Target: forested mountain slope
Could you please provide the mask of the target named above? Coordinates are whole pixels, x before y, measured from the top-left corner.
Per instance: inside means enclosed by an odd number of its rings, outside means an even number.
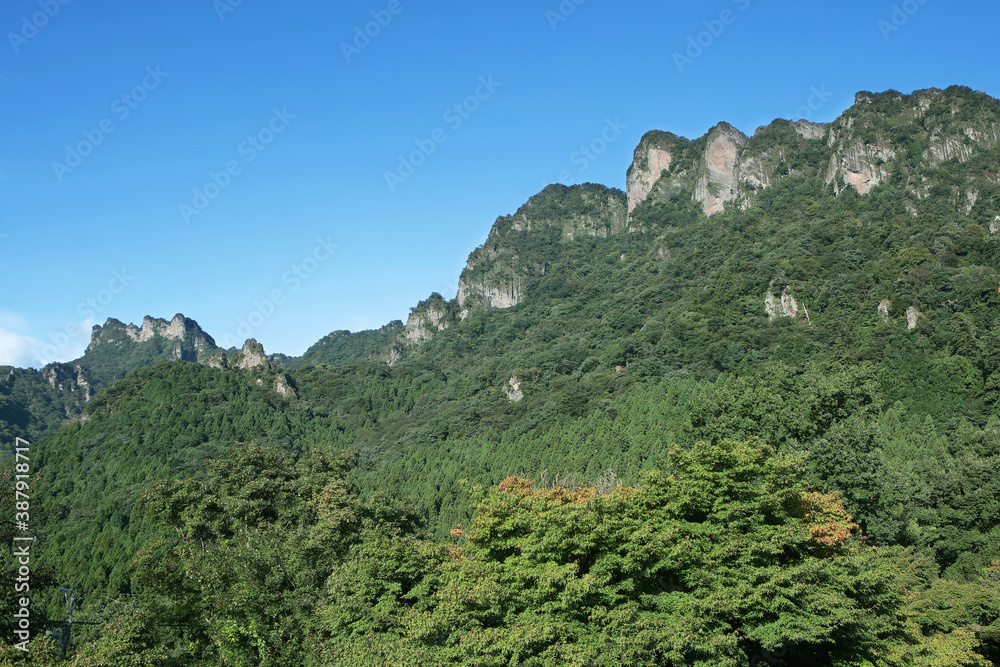
[[[350,664],[349,655],[396,664],[741,664],[766,656],[777,664],[979,665],[998,660],[996,564],[1000,556],[1000,319],[1000,134],[1000,102],[958,87],[912,93],[860,93],[856,104],[831,126],[777,121],[748,137],[724,123],[694,141],[657,131],[643,137],[623,191],[594,184],[547,187],[512,215],[498,218],[485,244],[471,254],[454,300],[435,294],[415,307],[406,322],[359,334],[332,333],[297,361],[251,364],[162,361],[134,371],[87,404],[81,418],[33,444],[36,495],[45,502],[37,558],[58,583],[80,589],[80,617],[110,622],[78,658],[86,665],[132,646],[158,646],[164,664],[272,664],[286,651],[306,664]],[[277,568],[282,531],[296,534],[287,568]],[[153,636],[156,622],[204,628]],[[108,600],[143,611],[129,622]],[[771,605],[773,616],[747,610]]]
[[[205,333],[195,321],[178,314],[168,321],[147,316],[140,327],[109,318],[103,326],[94,325],[91,340],[83,356],[71,362],[45,364],[40,370],[0,366],[0,435],[4,444],[0,456],[9,457],[14,436],[36,440],[68,420],[76,418],[91,399],[115,381],[130,372],[164,359],[203,360],[218,349],[213,339]]]

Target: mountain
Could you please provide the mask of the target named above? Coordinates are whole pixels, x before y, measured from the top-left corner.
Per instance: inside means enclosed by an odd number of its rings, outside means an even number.
[[[103,326],[97,325],[93,327],[91,341],[82,357],[75,362],[93,374],[97,381],[107,384],[133,370],[147,366],[161,359],[169,359],[189,361],[202,361],[219,349],[213,338],[204,332],[197,322],[178,313],[170,321],[146,316],[140,327],[109,318]]]
[[[978,171],[1000,140],[997,101],[965,88],[955,87],[945,90],[927,89],[906,96],[894,91],[877,94],[858,92],[854,106],[830,125],[778,120],[748,137],[725,122],[717,125],[695,142],[658,131],[647,133],[640,143],[627,176],[630,214],[644,202],[659,203],[681,192],[690,192],[708,217],[720,213],[729,202],[742,209],[752,206],[758,193],[785,177],[821,179],[838,193],[849,187],[864,195],[883,182],[900,186],[908,200],[926,199],[931,194],[927,177],[948,160],[958,160],[970,181],[946,195],[958,209],[970,215],[981,194],[978,186],[993,183],[987,172]],[[998,202],[991,200],[988,209],[995,210]],[[908,205],[909,212],[916,213],[916,206]],[[978,218],[985,222],[985,211]]]
[[[903,95],[895,91],[857,94],[855,104],[831,125],[777,120],[748,137],[727,123],[716,124],[706,135],[693,141],[662,131],[649,131],[640,142],[626,176],[627,193],[590,183],[570,188],[553,184],[531,199],[512,216],[501,217],[495,223],[486,242],[472,253],[460,279],[458,295],[450,306],[436,300],[432,315],[421,303],[408,323],[410,342],[421,342],[477,308],[509,308],[523,301],[529,284],[545,283],[544,275],[566,243],[578,238],[657,232],[654,262],[671,260],[670,237],[697,219],[692,203],[709,219],[727,210],[748,212],[773,202],[774,192],[801,187],[816,187],[837,197],[869,194],[875,187],[884,186],[882,193],[899,192],[899,215],[940,217],[954,214],[950,225],[928,249],[940,255],[961,236],[1000,231],[1000,200],[997,196],[996,154],[1000,138],[1000,102],[961,86],[945,90],[929,89]]]
[[[787,664],[862,664],[877,648],[899,664],[938,657],[950,665],[986,664],[1000,655],[994,562],[1000,558],[1000,319],[1000,145],[1000,102],[964,87],[913,92],[859,93],[854,105],[830,125],[778,120],[748,136],[724,122],[694,141],[658,130],[644,135],[625,176],[625,191],[594,184],[549,186],[494,224],[484,244],[471,253],[453,300],[435,293],[380,331],[329,334],[298,359],[267,354],[255,340],[225,352],[179,317],[133,328],[108,320],[78,365],[105,381],[133,371],[88,400],[80,417],[33,444],[37,496],[54,510],[38,520],[47,537],[37,557],[81,592],[81,618],[118,619],[101,600],[124,595],[164,625],[209,623],[211,637],[173,637],[170,652],[198,644],[242,662],[339,645],[334,662],[354,653],[392,664],[469,661],[494,654],[477,644],[547,630],[502,654],[516,665],[592,628],[647,627],[651,646],[669,642],[656,627],[687,628],[677,636],[704,637],[705,665],[787,653]],[[108,626],[105,635],[163,646],[155,625]],[[826,596],[815,600],[795,583],[804,571]],[[864,612],[829,625],[829,613],[857,604]],[[47,388],[82,391],[69,370]],[[634,664],[664,664],[665,654],[652,649]],[[348,449],[357,457],[337,463],[319,455]],[[739,554],[713,535],[738,536]],[[593,642],[591,656],[620,644]],[[641,517],[672,517],[655,529]],[[237,600],[221,594],[238,580]],[[750,566],[749,579],[725,579]],[[858,602],[860,589],[879,599]]]
[[[204,363],[220,368],[251,368],[261,365],[294,368],[317,364],[348,365],[362,358],[389,355],[384,351],[403,329],[403,322],[396,321],[377,330],[353,333],[342,331],[333,332],[315,344],[300,357],[291,357],[279,353],[267,355],[255,340],[249,348],[225,350],[217,346],[213,338],[193,319],[177,314],[170,320],[146,316],[139,327],[110,317],[104,324],[93,326],[90,342],[83,356],[70,362],[49,364],[39,370],[0,366],[0,442],[13,443],[15,436],[35,441],[65,422],[78,418],[90,400],[106,388],[129,373],[161,361],[175,360]],[[11,455],[5,448],[0,458]]]
[[[92,331],[91,341],[82,357],[67,363],[51,363],[39,370],[0,367],[0,434],[4,443],[13,442],[14,436],[35,440],[67,420],[77,417],[93,397],[129,372],[165,359],[201,360],[217,349],[214,340],[203,331],[195,321],[178,314],[169,322],[147,316],[140,327],[109,318],[103,326],[95,325]]]
[[[313,345],[300,357],[283,357],[277,364],[291,368],[323,364],[338,366],[351,364],[360,359],[368,358],[379,355],[398,335],[404,328],[402,321],[396,320],[376,330],[352,332],[341,330],[332,332]]]
[[[1000,200],[996,195],[997,175],[991,169],[1000,137],[1000,111],[997,100],[957,85],[946,90],[928,89],[905,95],[895,91],[857,93],[855,104],[831,124],[777,120],[748,137],[727,123],[719,123],[698,139],[690,140],[662,131],[649,131],[640,141],[626,175],[627,193],[593,184],[571,187],[552,185],[532,198],[513,215],[498,217],[485,243],[472,253],[459,279],[458,296],[450,302],[437,295],[415,306],[404,327],[397,321],[372,332],[332,332],[300,357],[271,356],[276,365],[296,368],[318,364],[349,364],[363,357],[394,362],[405,349],[468,317],[477,308],[509,308],[523,301],[527,285],[542,282],[547,267],[557,260],[566,243],[582,237],[602,238],[657,229],[666,210],[674,216],[694,214],[683,202],[689,199],[708,217],[720,214],[727,206],[747,212],[771,187],[821,182],[836,195],[850,191],[863,195],[882,184],[899,190],[905,211],[915,218],[924,212],[939,216],[953,211],[992,235],[1000,228]],[[220,348],[196,323],[178,313],[170,322],[146,316],[140,328],[111,319],[95,328],[86,355],[68,364],[48,366],[46,383],[84,397],[68,401],[70,415],[95,392],[126,373],[161,359],[203,360]],[[785,287],[763,290],[762,299],[795,302]],[[655,252],[660,260],[668,260],[672,252],[667,234],[660,234]],[[953,241],[957,232],[978,233],[951,228],[943,236]],[[907,306],[908,322],[921,310],[916,306]],[[792,312],[767,306],[769,315]],[[877,307],[891,313],[892,299]],[[937,250],[942,250],[947,240],[938,239]]]

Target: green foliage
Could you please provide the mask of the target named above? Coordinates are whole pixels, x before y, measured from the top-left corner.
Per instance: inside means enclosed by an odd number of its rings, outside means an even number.
[[[620,486],[602,495],[596,488],[534,488],[532,483],[512,476],[485,497],[470,531],[454,530],[462,546],[451,547],[447,560],[437,551],[421,570],[413,561],[419,550],[412,546],[357,554],[350,572],[353,590],[357,571],[371,573],[360,587],[380,593],[360,607],[372,620],[364,624],[330,623],[336,633],[322,649],[326,664],[363,665],[392,659],[392,664],[559,665],[739,665],[764,655],[778,656],[777,664],[900,664],[888,656],[926,655],[950,665],[983,665],[974,615],[991,604],[982,596],[956,604],[950,625],[934,623],[927,609],[919,609],[921,593],[907,591],[906,552],[865,548],[857,541],[853,524],[836,497],[806,492],[801,457],[777,455],[762,442],[726,443],[672,449],[667,470],[646,474],[637,488]],[[359,607],[335,587],[322,614],[338,620]],[[393,586],[403,564],[411,583],[406,589]],[[956,584],[956,592],[975,595],[969,587]],[[414,571],[424,575],[415,585]]]
[[[397,320],[377,330],[351,332],[344,330],[332,332],[310,347],[301,357],[290,358],[281,365],[291,368],[300,368],[306,366],[325,364],[332,366],[343,366],[352,364],[363,359],[369,359],[386,348],[403,330],[403,323]]]
[[[180,480],[156,485],[144,493],[142,500],[158,523],[172,529],[172,540],[155,549],[146,549],[138,556],[138,575],[153,591],[188,602],[189,622],[199,621],[205,628],[207,643],[224,664],[247,665],[301,664],[306,633],[315,623],[313,617],[322,588],[335,566],[341,564],[352,548],[377,526],[380,533],[410,534],[415,526],[406,509],[375,499],[361,501],[343,478],[355,460],[348,454],[333,455],[319,450],[286,453],[272,448],[238,446],[225,458],[210,463],[207,482]]]
[[[890,148],[886,181],[866,194],[825,182],[833,150],[825,138],[808,139],[786,120],[758,130],[744,147],[775,179],[730,209],[707,219],[692,196],[708,142],[652,132],[643,140],[672,152],[673,162],[652,197],[627,214],[624,192],[595,185],[549,187],[497,224],[462,276],[465,284],[518,285],[519,304],[491,310],[471,287],[463,307],[436,294],[416,308],[448,324],[417,347],[400,338],[401,322],[368,333],[334,332],[298,359],[278,359],[297,396],[282,399],[270,371],[218,370],[183,361],[150,363],[172,353],[157,342],[120,354],[88,353],[97,384],[119,380],[84,407],[73,366],[0,374],[0,438],[30,437],[37,501],[39,617],[61,618],[58,584],[78,589],[80,619],[103,624],[79,630],[76,659],[81,664],[468,664],[709,664],[974,665],[997,660],[996,571],[987,571],[1000,554],[1000,339],[1000,242],[987,230],[1000,210],[999,150],[980,143],[969,159],[930,160],[941,140],[987,133],[1000,115],[995,101],[963,88],[863,96],[838,124],[852,123],[853,140]],[[765,295],[796,299],[796,317],[768,317]],[[536,487],[507,478],[541,479]]]

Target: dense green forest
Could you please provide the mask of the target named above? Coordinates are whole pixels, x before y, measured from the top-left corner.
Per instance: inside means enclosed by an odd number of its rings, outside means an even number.
[[[468,285],[516,277],[519,301],[507,309],[433,296],[415,308],[408,322],[358,334],[334,332],[300,358],[242,371],[150,355],[64,423],[1,383],[2,436],[48,434],[32,443],[33,628],[56,627],[66,613],[59,585],[77,590],[75,632],[70,665],[830,665],[1000,665],[1000,236],[991,225],[1000,215],[1000,147],[973,140],[983,128],[1000,127],[1000,102],[959,87],[930,95],[867,94],[826,132],[854,132],[863,146],[882,146],[884,179],[864,194],[829,175],[834,141],[798,132],[785,120],[760,129],[744,148],[777,170],[770,184],[708,218],[692,192],[706,142],[653,133],[648,140],[669,143],[678,156],[656,191],[622,222],[626,193],[598,185],[550,186],[498,223],[462,278]],[[8,630],[0,654],[10,664],[50,664],[51,640],[38,636],[29,655],[12,647]],[[955,158],[936,154],[933,147],[954,133],[970,139]],[[5,462],[5,494],[13,494],[14,461]],[[415,322],[429,322],[433,335],[410,336]],[[2,597],[3,619],[13,618],[14,599]]]

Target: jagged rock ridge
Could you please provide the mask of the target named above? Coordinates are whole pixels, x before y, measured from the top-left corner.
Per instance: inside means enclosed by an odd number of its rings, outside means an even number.
[[[680,198],[695,202],[705,216],[715,216],[730,206],[745,209],[753,205],[758,195],[783,179],[815,179],[839,194],[850,188],[862,196],[891,178],[902,178],[907,195],[920,199],[930,196],[926,174],[948,159],[964,162],[1000,145],[1000,101],[958,86],[944,90],[926,89],[905,96],[895,91],[857,94],[854,104],[831,124],[778,119],[747,136],[728,123],[719,123],[695,141],[666,132],[650,131],[642,137],[627,172],[625,198],[618,191],[591,184],[569,187],[554,184],[532,198],[513,215],[498,218],[484,244],[472,252],[462,273],[452,311],[442,298],[416,309],[408,321],[404,338],[410,345],[419,344],[479,309],[510,308],[524,301],[532,283],[543,278],[549,261],[537,247],[557,248],[559,244],[584,235],[604,236],[645,230],[639,208]],[[809,321],[808,313],[787,288],[765,295],[764,309],[770,318],[802,316]],[[952,193],[958,211],[968,214],[978,203],[981,192],[972,185]],[[658,236],[650,258],[659,262],[670,261],[671,253],[664,236]],[[383,359],[392,365],[398,361],[405,348],[397,345]],[[989,232],[1000,231],[999,215]],[[913,328],[916,317],[909,313],[908,322]],[[1000,182],[1000,174],[994,174],[990,183]]]
[[[431,338],[435,331],[442,331],[450,326],[448,304],[440,294],[434,293],[427,299],[416,306],[409,316],[402,336],[410,343],[419,344]]]
[[[808,171],[822,168],[824,181],[838,193],[849,187],[863,195],[889,179],[892,167],[902,159],[909,192],[920,198],[928,196],[922,174],[953,158],[966,163],[978,153],[1000,145],[1000,118],[997,114],[997,102],[988,96],[955,86],[946,90],[928,89],[904,95],[893,90],[878,94],[859,92],[853,106],[831,124],[781,120],[758,129],[751,138],[725,122],[714,126],[704,137],[691,141],[666,132],[651,131],[641,139],[626,177],[629,215],[643,203],[661,201],[686,191],[708,216],[718,214],[730,201],[742,208],[751,205],[755,193],[771,186],[777,178],[802,176]],[[977,192],[973,188],[961,194],[969,211],[976,204]],[[823,166],[811,162],[825,152],[827,156]]]
[[[178,313],[169,321],[149,316],[144,317],[141,327],[137,327],[133,324],[125,324],[115,318],[109,318],[104,325],[93,325],[91,341],[82,360],[87,360],[101,353],[112,353],[106,348],[113,347],[119,354],[121,350],[157,340],[172,342],[171,351],[173,358],[194,361],[201,360],[219,349],[212,337],[202,330],[196,321]]]
[[[471,253],[458,283],[457,304],[464,313],[477,308],[509,308],[521,302],[528,284],[534,278],[544,275],[548,258],[546,252],[536,241],[541,236],[548,242],[548,250],[554,250],[561,243],[585,236],[607,237],[627,230],[627,210],[625,196],[622,191],[588,183],[578,186],[551,185],[530,199],[513,215],[498,218],[484,244]]]

